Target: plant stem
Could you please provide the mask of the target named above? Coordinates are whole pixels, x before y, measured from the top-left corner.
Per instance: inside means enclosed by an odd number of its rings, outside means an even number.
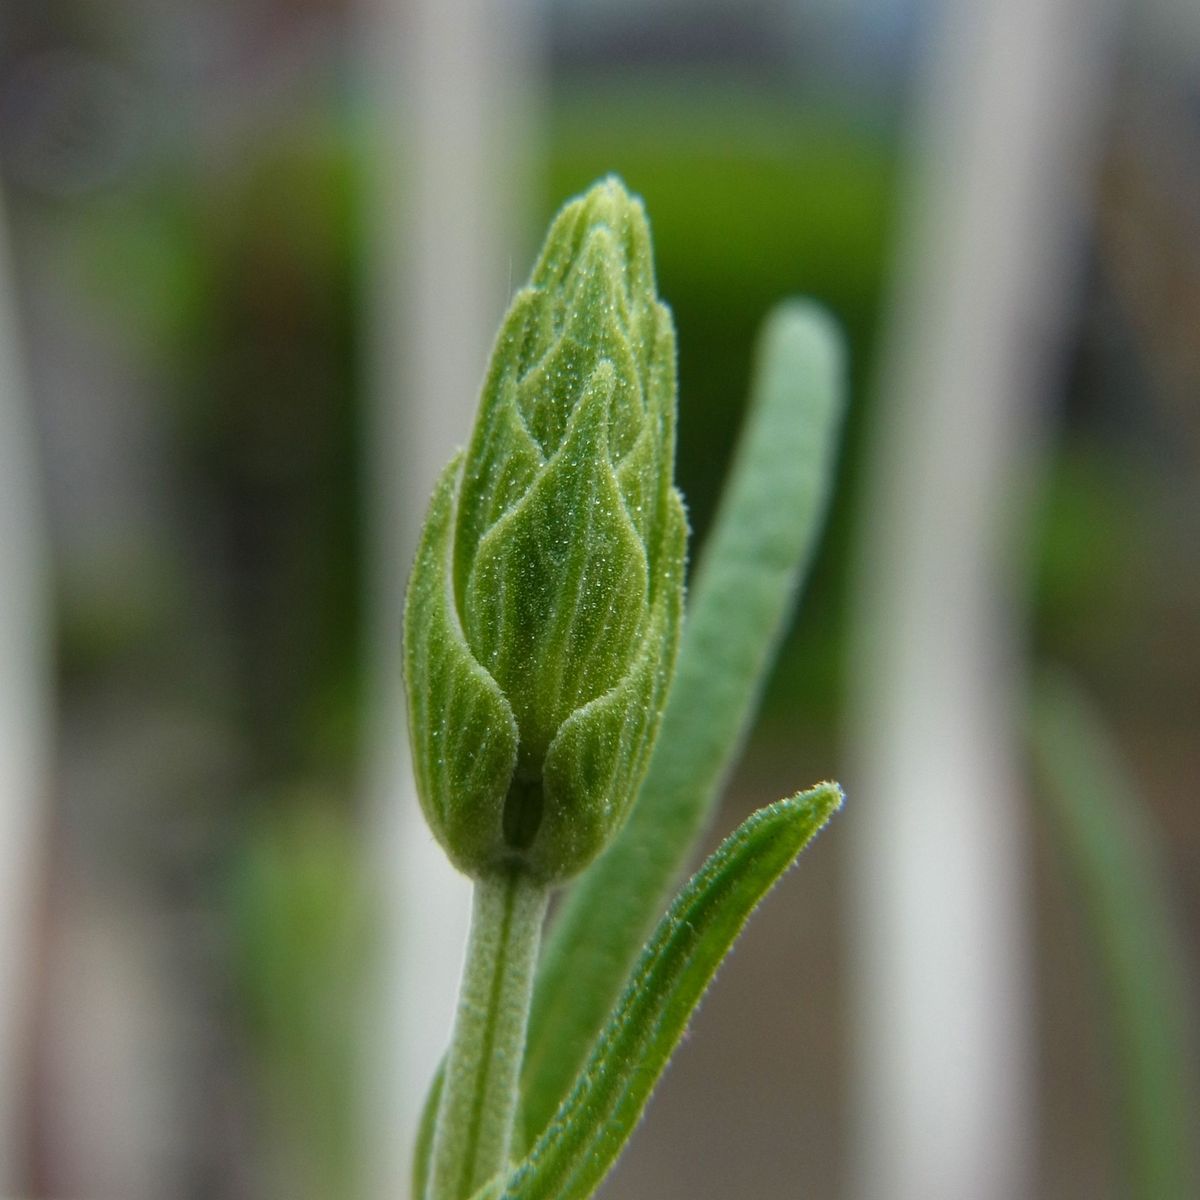
[[[520,870],[481,878],[475,884],[472,919],[462,982],[433,1143],[431,1167],[425,1200],[465,1200],[509,1163],[534,973],[549,890]]]

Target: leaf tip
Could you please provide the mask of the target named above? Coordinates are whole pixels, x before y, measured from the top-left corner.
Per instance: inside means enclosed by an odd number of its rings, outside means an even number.
[[[778,802],[779,806],[788,809],[794,818],[800,838],[797,853],[809,844],[814,837],[826,826],[835,813],[841,809],[845,800],[845,793],[839,783],[827,780],[821,782],[802,792]]]
[[[845,802],[845,793],[840,783],[830,780],[824,780],[796,796],[796,800],[821,814],[822,824],[842,808]]]

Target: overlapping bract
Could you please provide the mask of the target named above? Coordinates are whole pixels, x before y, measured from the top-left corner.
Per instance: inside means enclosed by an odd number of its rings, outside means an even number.
[[[474,876],[517,863],[547,883],[575,874],[598,854],[622,823],[645,772],[672,674],[681,614],[686,525],[681,499],[672,483],[676,393],[674,325],[656,293],[647,225],[642,206],[610,178],[560,211],[528,285],[517,294],[504,320],[490,363],[469,449],[446,467],[433,498],[409,588],[405,629],[405,661],[416,778],[426,818],[457,867]]]

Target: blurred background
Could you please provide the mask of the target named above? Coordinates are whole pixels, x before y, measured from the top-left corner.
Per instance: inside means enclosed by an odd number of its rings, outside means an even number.
[[[491,334],[555,207],[609,170],[644,197],[680,346],[679,480],[701,545],[738,426],[756,327],[771,304],[789,293],[817,297],[846,331],[852,397],[829,527],[714,838],[752,808],[822,777],[846,779],[850,806],[752,922],[604,1195],[632,1197],[1135,1196],[1126,1139],[1129,1084],[1087,852],[1073,849],[1026,737],[1044,665],[1066,668],[1090,702],[1151,850],[1182,1033],[1194,1037],[1200,884],[1200,7],[1183,0],[934,3],[930,0],[45,0],[2,0],[0,31],[0,1192],[42,1200],[399,1196],[409,1121],[449,1023],[462,896],[411,815],[398,699],[398,598],[430,479],[467,430]],[[431,1027],[402,1006],[428,973],[441,1015]],[[948,944],[919,917],[926,902],[963,920]],[[920,1098],[923,1085],[978,1121],[948,1122]],[[419,1072],[389,1038],[429,1047]],[[946,1015],[973,1014],[954,1045]]]

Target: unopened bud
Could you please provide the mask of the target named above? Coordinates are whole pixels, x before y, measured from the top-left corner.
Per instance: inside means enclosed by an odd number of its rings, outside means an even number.
[[[645,773],[673,670],[682,608],[686,521],[673,476],[676,394],[674,325],[655,288],[648,227],[641,204],[611,177],[562,209],[551,229],[529,284],[514,297],[493,351],[470,444],[443,472],[433,496],[408,591],[405,630],[405,664],[416,778],[425,816],[455,865],[473,876],[517,863],[546,883],[581,871],[606,845],[623,823]]]

